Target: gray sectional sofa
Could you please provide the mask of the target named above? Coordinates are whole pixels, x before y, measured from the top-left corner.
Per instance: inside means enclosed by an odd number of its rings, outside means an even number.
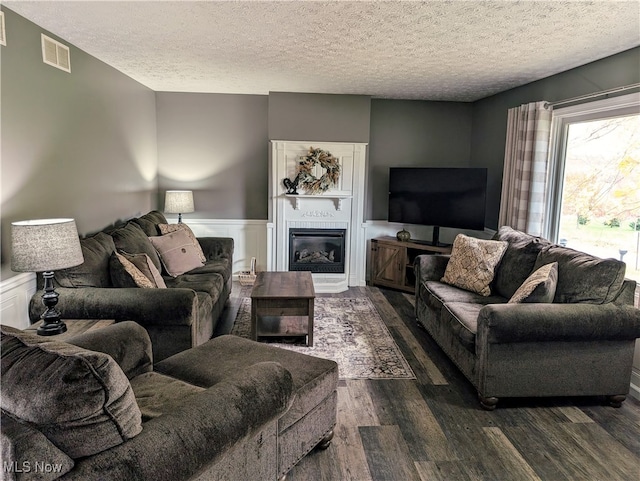
[[[640,310],[633,307],[636,282],[624,278],[625,264],[614,259],[600,259],[502,226],[493,240],[506,241],[508,245],[495,271],[490,294],[485,296],[442,282],[450,256],[425,255],[417,257],[414,265],[416,276],[416,318],[478,391],[482,407],[489,410],[495,408],[499,398],[551,396],[607,396],[612,405],[619,406],[629,391],[635,340],[640,337]],[[557,278],[550,302],[508,302],[530,274],[540,267],[557,261]]]
[[[154,360],[158,361],[178,352],[203,343],[211,338],[231,291],[232,275],[233,239],[206,237],[197,239],[206,258],[202,265],[175,277],[168,275],[154,246],[148,238],[162,235],[159,226],[168,224],[162,212],[153,211],[144,215],[80,240],[85,263],[76,267],[55,272],[56,290],[60,295],[57,307],[63,319],[114,319],[118,321],[133,320],[146,328],[152,340]],[[167,289],[139,288],[114,260],[116,252],[132,254],[145,254],[162,274]],[[29,309],[31,321],[36,323],[43,311],[41,289],[32,298]]]
[[[125,321],[73,337],[66,342],[1,325],[2,382],[0,399],[2,404],[1,437],[3,468],[1,479],[9,481],[104,481],[193,481],[278,480],[315,447],[328,448],[336,420],[336,394],[339,368],[335,362],[277,348],[234,336],[221,336],[156,363],[152,362],[151,343],[146,330],[136,323]]]

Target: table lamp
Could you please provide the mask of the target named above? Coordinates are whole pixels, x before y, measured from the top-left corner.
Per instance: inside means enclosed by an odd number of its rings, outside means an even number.
[[[79,239],[78,233],[74,219],[42,219],[12,222],[11,238],[12,242],[11,269],[16,272],[43,272],[44,284],[44,292],[42,299],[46,309],[42,316],[43,324],[37,330],[37,334],[47,336],[59,334],[66,331],[67,327],[60,319],[60,313],[55,309],[59,295],[55,291],[53,283],[55,270],[73,267],[82,264],[84,260]]]
[[[194,206],[193,194],[192,191],[176,190],[166,191],[164,213],[178,213],[178,223],[182,223],[182,213],[191,213],[195,211]]]

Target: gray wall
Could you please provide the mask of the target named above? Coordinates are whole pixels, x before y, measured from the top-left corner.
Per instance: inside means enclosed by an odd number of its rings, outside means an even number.
[[[640,48],[635,48],[607,58],[504,92],[473,103],[473,132],[471,144],[471,157],[472,165],[489,167],[487,210],[486,225],[491,228],[497,228],[499,211],[506,136],[507,109],[526,103],[543,100],[550,101],[563,100],[591,93],[640,82]]]
[[[365,143],[369,142],[370,110],[370,97],[357,95],[343,95],[270,92],[269,96],[268,117],[268,134],[270,140],[313,141],[344,142],[354,142]]]
[[[154,207],[157,163],[155,115],[155,93],[130,78],[83,52],[71,46],[71,74],[44,64],[41,55],[41,28],[4,8],[8,46],[1,47],[1,221],[2,279],[10,277],[10,222],[18,220],[54,217],[74,217],[81,235],[96,231],[120,219],[124,219]]]
[[[464,167],[469,165],[472,124],[472,103],[389,100],[375,100],[371,101],[371,139],[369,153],[366,220],[386,220],[388,200],[388,175],[389,167],[442,167],[447,166]]]
[[[366,96],[284,93],[273,92],[266,96],[158,92],[157,99],[158,158],[159,162],[159,206],[163,205],[165,191],[169,189],[186,189],[194,191],[196,210],[190,217],[205,218],[267,219],[268,181],[268,140],[281,140],[369,142],[370,136],[366,219],[387,219],[388,168],[392,166],[445,165],[466,166],[470,161],[471,124],[472,106],[468,103],[373,100]]]
[[[255,95],[201,94],[157,92],[157,104],[159,206],[164,206],[164,191],[178,189],[193,190],[196,211],[184,218],[245,219],[267,219],[268,179],[268,147],[267,124],[268,96]]]
[[[282,93],[271,93],[267,96],[245,95],[178,93],[158,92],[156,96],[157,102],[159,205],[163,206],[165,190],[174,189],[193,190],[196,211],[189,217],[227,219],[268,219],[269,140],[295,140],[369,142],[370,98],[364,96]]]

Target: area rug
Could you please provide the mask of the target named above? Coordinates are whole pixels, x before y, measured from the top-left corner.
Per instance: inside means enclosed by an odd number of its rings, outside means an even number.
[[[284,342],[270,342],[270,344],[286,349],[336,361],[339,366],[339,378],[344,379],[415,379],[415,375],[390,333],[372,302],[367,298],[337,298],[319,297],[315,299],[314,318],[314,347],[308,347],[302,343],[296,344]],[[250,327],[251,303],[249,298],[243,298],[231,334],[250,338]]]

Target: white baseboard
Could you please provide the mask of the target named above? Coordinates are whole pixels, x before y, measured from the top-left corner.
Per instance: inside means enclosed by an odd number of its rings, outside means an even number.
[[[640,370],[633,367],[631,377],[631,381],[629,395],[635,399],[640,401]]]

